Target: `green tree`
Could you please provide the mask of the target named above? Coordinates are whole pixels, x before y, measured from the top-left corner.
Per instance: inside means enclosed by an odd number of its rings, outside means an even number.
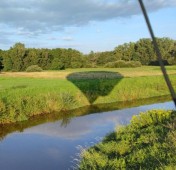
[[[0,72],[3,68],[3,56],[2,58],[3,54],[3,52],[0,48]]]
[[[174,40],[173,40],[169,38],[165,37],[166,38],[157,38],[157,42],[161,53],[163,59],[166,60],[167,60],[172,57],[172,52],[175,47],[175,43]]]
[[[0,55],[0,72],[3,68],[3,62],[2,64],[3,59]]]
[[[139,60],[142,64],[147,65],[153,60],[156,60],[156,56],[154,51],[151,39],[147,38],[142,38],[144,39],[141,39],[135,43],[135,48],[134,46],[135,50],[134,57],[137,58],[135,57],[139,58]]]
[[[11,53],[9,51],[5,51],[3,54],[3,66],[4,66],[3,70],[6,71],[11,71],[13,66],[12,60],[9,53]]]
[[[21,43],[17,43],[11,48],[10,48],[9,52],[11,60],[12,60],[12,70],[17,71],[21,71],[25,70],[25,67],[23,61],[25,57],[26,52],[25,45]]]
[[[65,69],[65,67],[61,57],[62,49],[60,48],[55,48],[57,49],[52,49],[50,52],[51,59],[50,57],[51,61],[51,64],[50,69],[53,70],[60,70]]]
[[[96,64],[100,66],[104,66],[105,64],[109,62],[113,62],[117,60],[116,56],[115,56],[113,51],[107,51],[99,53],[99,56],[98,54]]]
[[[33,48],[31,49],[26,49],[26,56],[23,61],[25,68],[26,68],[32,65],[37,65],[38,63],[38,56],[37,52],[38,50]]]
[[[173,44],[173,46],[170,52],[169,52],[171,57],[168,59],[169,64],[176,64],[176,41],[174,41]]]
[[[76,50],[72,49],[71,49],[67,52],[69,52],[70,60],[70,67],[73,68],[82,68],[83,66],[83,60],[84,62],[82,53]]]
[[[46,70],[50,69],[52,61],[52,57],[51,53],[49,49],[38,49],[37,54],[38,58],[37,65],[41,67],[42,69]]]
[[[95,55],[94,51],[92,51],[87,55],[86,56],[87,62],[87,66],[90,67],[96,67],[97,62],[96,53]]]

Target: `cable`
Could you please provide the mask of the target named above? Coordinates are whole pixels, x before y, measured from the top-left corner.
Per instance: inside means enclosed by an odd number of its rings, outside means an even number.
[[[176,95],[170,80],[168,75],[167,74],[166,70],[163,63],[161,54],[157,44],[156,39],[154,35],[154,33],[151,26],[146,10],[142,0],[138,0],[142,10],[146,23],[152,39],[154,48],[156,52],[157,57],[162,71],[164,78],[168,87],[175,105],[176,107]]]

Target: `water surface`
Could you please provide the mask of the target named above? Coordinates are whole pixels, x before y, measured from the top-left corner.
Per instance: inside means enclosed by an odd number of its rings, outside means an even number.
[[[1,136],[0,147],[0,164],[1,170],[62,170],[73,169],[70,167],[74,165],[73,160],[76,156],[75,154],[80,152],[79,151],[76,146],[90,146],[97,142],[108,133],[114,130],[117,125],[125,124],[129,123],[132,116],[144,111],[152,109],[175,109],[173,102],[165,102],[161,103],[130,108],[112,111],[107,111],[93,114],[93,110],[91,110],[91,114],[85,114],[82,116],[67,118],[60,120],[58,118],[55,120],[43,122],[40,124],[34,123],[28,126],[23,124],[14,125],[10,129],[6,128],[1,129],[0,138]]]

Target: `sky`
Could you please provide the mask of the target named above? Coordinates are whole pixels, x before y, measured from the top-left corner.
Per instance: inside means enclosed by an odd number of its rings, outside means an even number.
[[[71,48],[76,49],[86,54],[92,51],[96,52],[101,51],[108,51],[112,50],[119,45],[128,42],[135,42],[142,38],[148,38],[150,37],[139,5],[137,0],[37,0],[0,0],[0,49],[6,50],[8,49],[18,42],[24,43],[27,48]],[[155,35],[158,37],[168,37],[176,40],[176,0],[143,0],[153,27]]]

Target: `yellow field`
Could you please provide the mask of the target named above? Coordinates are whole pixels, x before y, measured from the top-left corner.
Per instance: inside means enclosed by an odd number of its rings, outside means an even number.
[[[134,77],[147,76],[151,76],[162,75],[162,73],[160,69],[160,67],[154,66],[142,66],[144,67],[132,68],[90,68],[74,69],[70,69],[59,71],[52,71],[34,72],[2,72],[0,75],[2,77],[23,77],[42,78],[56,78],[63,79],[67,78],[70,74],[77,72],[76,76],[82,78],[86,78],[87,76],[91,77],[98,76],[97,78],[100,78],[105,75],[105,72],[111,72],[116,73],[116,76],[121,77]],[[168,66],[166,67],[168,74],[176,74],[176,66]],[[97,74],[95,76],[94,72],[99,72],[99,74],[95,73]],[[86,73],[89,72],[89,74]],[[80,75],[79,73],[80,71]],[[101,73],[102,71],[102,75]]]

